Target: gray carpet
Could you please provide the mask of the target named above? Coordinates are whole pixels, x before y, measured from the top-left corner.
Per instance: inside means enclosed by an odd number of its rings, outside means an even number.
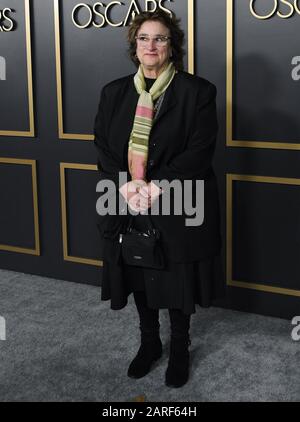
[[[100,302],[100,288],[86,285],[0,270],[0,315],[6,319],[6,340],[0,340],[0,401],[97,401],[128,402],[141,400],[165,402],[196,401],[300,401],[300,343],[291,339],[291,321],[215,308],[203,309],[197,306],[197,312],[191,318],[191,374],[189,382],[180,389],[170,389],[164,385],[164,373],[167,365],[169,341],[169,318],[167,310],[160,310],[161,334],[164,347],[163,357],[155,365],[151,373],[139,380],[132,380],[126,376],[127,368],[139,347],[139,333],[137,316],[132,295],[126,308],[120,311],[111,311],[109,302]]]

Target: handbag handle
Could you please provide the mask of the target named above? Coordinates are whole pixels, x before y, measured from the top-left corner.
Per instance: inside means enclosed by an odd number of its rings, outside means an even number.
[[[148,218],[149,216],[149,220],[151,227],[151,229],[155,235],[159,234],[158,230],[156,229],[150,216],[150,214],[147,214]],[[126,231],[132,229],[130,228],[134,228],[132,226],[134,215],[130,214],[128,222],[126,229]]]

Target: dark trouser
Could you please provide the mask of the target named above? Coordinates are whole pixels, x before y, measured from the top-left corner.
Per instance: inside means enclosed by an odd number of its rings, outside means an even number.
[[[133,292],[135,302],[139,316],[140,320],[140,324],[141,332],[157,334],[160,326],[159,321],[159,310],[156,310],[148,308],[147,303],[145,292],[140,291]],[[180,309],[168,309],[169,313],[170,321],[171,333],[171,337],[184,340],[189,340],[189,332],[191,315],[187,315],[183,313]]]

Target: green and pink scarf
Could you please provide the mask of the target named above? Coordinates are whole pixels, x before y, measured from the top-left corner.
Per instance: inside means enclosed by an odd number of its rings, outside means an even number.
[[[128,165],[132,180],[145,180],[147,167],[148,151],[149,138],[153,123],[154,117],[154,101],[162,95],[171,83],[177,71],[171,61],[164,71],[159,75],[149,92],[146,91],[146,84],[142,66],[141,64],[134,78],[134,83],[137,91],[140,96],[138,101],[132,130],[129,141],[128,152]]]

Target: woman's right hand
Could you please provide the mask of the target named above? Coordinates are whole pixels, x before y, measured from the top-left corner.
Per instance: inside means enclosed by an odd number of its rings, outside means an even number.
[[[144,199],[140,194],[140,190],[143,186],[147,186],[147,183],[145,181],[136,179],[129,182],[128,182],[122,186],[121,186],[119,190],[122,195],[127,203],[130,207],[132,209],[137,212],[141,212],[141,205],[143,210],[145,205],[144,203]]]

